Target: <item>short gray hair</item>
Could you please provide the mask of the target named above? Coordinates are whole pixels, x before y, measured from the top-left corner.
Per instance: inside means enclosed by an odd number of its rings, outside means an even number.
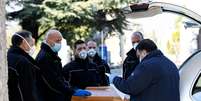
[[[45,40],[47,40],[49,36],[53,34],[54,33],[60,33],[58,34],[62,35],[61,32],[55,29],[51,29],[47,31],[45,36]]]
[[[139,37],[141,41],[142,40],[144,39],[143,34],[139,31],[137,31],[133,33],[132,36],[134,36],[134,35]]]

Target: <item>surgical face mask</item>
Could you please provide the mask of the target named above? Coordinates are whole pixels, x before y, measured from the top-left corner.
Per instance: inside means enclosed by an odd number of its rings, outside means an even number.
[[[139,58],[139,62],[143,61],[142,60],[142,58]]]
[[[89,49],[88,52],[88,56],[93,57],[94,57],[96,53],[95,49]]]
[[[61,44],[59,43],[54,43],[54,46],[50,48],[55,52],[59,52],[61,48]]]
[[[24,39],[29,48],[29,51],[25,51],[30,55],[33,55],[35,50],[35,47],[32,46],[32,48],[25,38],[20,35],[16,33],[15,35],[16,35],[23,39],[23,41]]]
[[[133,47],[136,51],[136,48],[139,43],[134,43],[133,46]]]
[[[35,51],[35,47],[31,47],[29,51],[28,50],[29,55],[33,56],[31,55],[33,55]]]
[[[81,52],[80,50],[79,57],[81,59],[86,59],[87,57],[87,51],[86,50],[82,50]]]
[[[140,56],[139,57],[139,61],[141,62],[147,55],[147,53],[146,52],[142,52]]]

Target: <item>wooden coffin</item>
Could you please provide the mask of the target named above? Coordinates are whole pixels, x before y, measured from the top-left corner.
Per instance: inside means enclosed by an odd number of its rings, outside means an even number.
[[[119,95],[113,87],[109,86],[105,87],[88,87],[87,90],[89,90],[92,94],[91,96],[85,97],[81,97],[73,96],[71,101],[123,101]]]

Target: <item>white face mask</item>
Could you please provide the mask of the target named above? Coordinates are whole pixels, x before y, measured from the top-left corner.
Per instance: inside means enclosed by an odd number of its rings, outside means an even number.
[[[140,56],[139,57],[139,61],[141,62],[147,55],[147,53],[146,52],[142,52]]]
[[[133,46],[133,47],[136,51],[136,48],[139,43],[134,43]]]
[[[143,61],[142,60],[142,58],[139,58],[139,62]]]
[[[96,53],[95,49],[89,49],[88,52],[88,56],[93,57],[97,54]]]
[[[33,55],[35,51],[35,47],[31,47],[29,51],[28,50],[29,55],[33,56],[31,55]]]
[[[16,33],[17,34],[13,34],[16,35],[23,39],[23,41],[24,39],[26,43],[30,49],[28,50],[30,51],[26,51],[29,55],[33,55],[35,50],[35,47],[31,47],[30,45],[25,38],[20,35]]]
[[[79,58],[82,59],[86,59],[87,57],[87,51],[86,50],[82,50],[79,54]]]

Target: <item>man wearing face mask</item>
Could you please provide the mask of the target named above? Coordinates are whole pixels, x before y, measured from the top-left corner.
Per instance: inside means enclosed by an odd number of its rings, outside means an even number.
[[[139,64],[139,60],[136,55],[136,47],[138,44],[143,38],[143,36],[141,32],[137,31],[138,32],[134,32],[131,37],[131,39],[133,47],[127,54],[127,56],[124,62],[123,63],[123,78],[126,79],[127,79],[134,70],[137,65]]]
[[[40,93],[38,88],[37,85],[37,75],[39,71],[39,69],[34,59],[30,56],[34,51],[32,47],[34,46],[33,38],[32,37],[32,33],[27,31],[19,31],[21,32],[16,32],[12,37],[12,45],[8,51],[7,55],[8,63],[8,87],[9,97],[9,101],[43,101],[39,93]]]
[[[133,101],[180,101],[179,86],[179,72],[175,64],[166,57],[165,57],[161,51],[157,49],[157,47],[153,41],[149,39],[145,39],[140,42],[136,49],[137,49],[137,55],[139,56],[140,62],[138,66],[136,68],[128,78],[129,79],[125,80],[120,77],[110,76],[111,83],[112,82],[115,86],[115,87],[124,93],[129,94],[130,96],[130,100]]]
[[[62,35],[61,34],[58,30],[50,29],[46,34],[45,41],[42,43],[40,52],[38,54],[36,59],[38,63],[41,70],[41,76],[42,74],[41,82],[39,83],[41,91],[45,101],[70,101],[72,95],[79,96],[89,96],[90,94],[90,92],[79,89],[72,89],[67,81],[65,81],[64,76],[63,78],[61,59],[58,56],[58,52],[61,48]]]
[[[96,64],[99,72],[100,78],[101,76],[100,85],[103,86],[108,86],[109,84],[109,82],[108,77],[104,74],[106,73],[110,73],[110,69],[107,63],[103,60],[101,58],[98,54],[96,50],[97,49],[97,45],[95,41],[89,41],[87,42],[88,52],[88,57],[89,61]]]
[[[75,60],[69,63],[64,66],[63,70],[65,77],[66,80],[70,81],[70,83],[74,88],[78,88],[85,89],[86,87],[93,86],[99,86],[100,84],[100,79],[96,65],[90,62],[87,58],[87,47],[85,42],[81,40],[79,40],[75,42],[74,46],[74,50]]]

